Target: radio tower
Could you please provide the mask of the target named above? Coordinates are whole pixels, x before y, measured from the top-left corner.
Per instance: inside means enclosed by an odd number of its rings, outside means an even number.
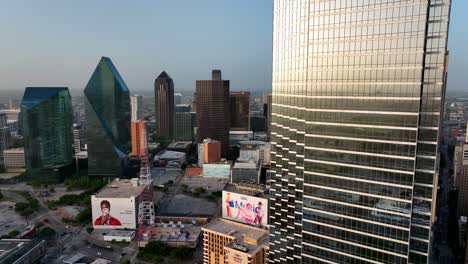
[[[148,236],[146,232],[149,226],[151,230],[155,223],[155,210],[153,200],[153,190],[150,166],[146,136],[146,121],[138,120],[131,123],[132,137],[132,155],[136,156],[140,158],[140,166],[139,181],[141,186],[145,186],[138,199],[139,203],[138,220],[138,239],[142,240],[145,235]]]

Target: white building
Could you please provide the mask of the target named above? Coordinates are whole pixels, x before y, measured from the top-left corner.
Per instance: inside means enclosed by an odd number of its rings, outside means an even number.
[[[86,138],[85,133],[82,127],[76,124],[74,124],[73,127],[73,137],[75,154],[79,153],[80,152],[85,149],[86,142]]]
[[[238,143],[240,146],[239,161],[252,161],[256,163],[260,160],[262,165],[266,165],[270,164],[270,160],[271,144],[267,142],[259,141],[242,141]]]
[[[21,172],[25,171],[25,161],[24,148],[14,148],[16,149],[12,149],[4,150],[3,152],[4,166],[7,172]]]
[[[134,122],[143,118],[142,107],[142,96],[137,94],[132,96],[131,97],[131,122]]]

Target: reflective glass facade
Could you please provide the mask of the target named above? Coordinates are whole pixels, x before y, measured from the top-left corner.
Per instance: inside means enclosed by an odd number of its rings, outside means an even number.
[[[322,0],[274,0],[274,11],[272,133],[272,173],[270,201],[270,263],[428,263],[431,243],[431,223],[433,219],[438,170],[437,157],[440,119],[445,91],[446,55],[450,0]]]
[[[21,102],[21,112],[24,141],[25,161],[27,170],[29,175],[33,176],[44,169],[51,169],[72,163],[73,161],[73,143],[72,126],[73,120],[71,99],[68,88],[31,87],[27,87]]]
[[[130,125],[131,115],[129,90],[112,62],[109,58],[102,57],[89,81],[84,91],[85,97],[85,106],[87,126],[88,158],[88,175],[115,176],[120,176],[124,174],[128,159],[128,155],[130,151]]]

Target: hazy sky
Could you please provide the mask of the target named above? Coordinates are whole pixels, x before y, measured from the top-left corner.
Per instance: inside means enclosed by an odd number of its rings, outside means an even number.
[[[74,93],[83,90],[101,56],[110,56],[131,91],[152,90],[154,79],[161,71],[166,70],[174,80],[176,91],[194,89],[196,79],[209,79],[212,68],[220,68],[223,72],[223,78],[231,80],[231,88],[235,90],[262,90],[271,89],[272,11],[272,0],[151,0],[144,1],[88,0],[71,1],[55,0],[28,1],[17,0],[0,0],[0,90],[15,89],[22,90],[27,86],[69,86]],[[449,45],[451,56],[449,71],[449,90],[467,90],[468,58],[468,20],[466,14],[468,10],[468,0],[453,0],[451,27]]]

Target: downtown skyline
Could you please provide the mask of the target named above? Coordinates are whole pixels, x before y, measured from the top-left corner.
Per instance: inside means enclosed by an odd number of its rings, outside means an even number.
[[[92,3],[88,1],[80,1],[71,5],[55,1],[49,1],[49,6],[29,1],[17,1],[0,4],[0,30],[6,38],[0,45],[0,71],[4,76],[0,81],[0,90],[17,92],[19,98],[25,86],[64,86],[69,87],[71,95],[81,95],[88,79],[94,69],[95,61],[102,56],[109,56],[118,68],[131,91],[137,93],[149,93],[153,90],[154,76],[163,71],[171,72],[176,91],[194,91],[196,79],[209,79],[209,70],[218,68],[222,70],[226,79],[231,80],[231,90],[267,91],[271,89],[271,70],[273,6],[271,1],[226,3],[218,1],[199,1],[197,6],[193,3],[185,3],[186,8],[178,10],[181,1],[155,4],[143,3],[134,5],[117,2],[109,10],[105,3]],[[450,58],[449,62],[450,76],[447,89],[449,95],[454,92],[464,91],[463,72],[468,66],[468,51],[462,47],[468,42],[468,29],[463,25],[467,23],[463,11],[468,9],[468,1],[454,0],[449,43]],[[219,35],[217,42],[209,42],[212,31]],[[104,23],[98,19],[99,15],[106,16],[108,21]],[[62,25],[58,25],[57,20],[67,21]],[[38,14],[48,14],[39,19]],[[90,28],[96,22],[98,26]],[[170,18],[177,15],[178,19]],[[200,19],[196,14],[202,14]],[[29,43],[34,43],[34,49]]]

